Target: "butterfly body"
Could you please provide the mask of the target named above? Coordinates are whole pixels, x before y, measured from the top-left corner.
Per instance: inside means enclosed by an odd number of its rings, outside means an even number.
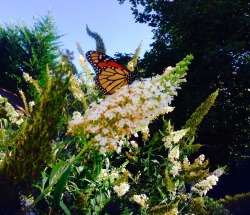
[[[96,75],[94,79],[99,89],[105,94],[113,94],[116,90],[125,85],[128,85],[132,83],[136,76],[136,73],[130,71],[125,67],[116,62],[114,59],[107,55],[99,52],[93,51],[89,51],[85,54],[87,59],[95,70]]]

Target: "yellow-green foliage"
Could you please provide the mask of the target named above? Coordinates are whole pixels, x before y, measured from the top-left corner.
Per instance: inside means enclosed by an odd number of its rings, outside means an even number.
[[[208,215],[209,213],[206,209],[202,198],[198,197],[193,199],[192,200],[189,204],[190,212],[196,215]]]
[[[130,61],[127,66],[127,67],[130,71],[134,71],[136,66],[137,66],[137,64],[141,48],[142,44],[140,44],[136,50],[135,53]]]
[[[195,133],[203,119],[209,111],[213,105],[218,95],[219,91],[218,89],[208,97],[195,111],[190,117],[182,128],[184,129],[189,128],[188,132],[186,134],[179,144],[185,149],[186,148],[190,153],[191,154],[194,152],[199,150],[199,148],[203,145],[199,144],[192,144],[188,145],[186,144],[187,140],[192,141],[193,137],[194,137]]]
[[[13,147],[10,155],[5,157],[5,159],[1,162],[0,171],[1,178],[0,183],[0,197],[3,201],[3,197],[7,194],[11,196],[11,190],[16,193],[27,191],[27,188],[31,186],[33,182],[37,180],[41,173],[41,172],[53,159],[54,154],[52,150],[52,143],[59,128],[58,125],[62,117],[63,102],[65,98],[69,83],[69,77],[66,76],[69,70],[67,62],[63,62],[59,71],[53,71],[51,76],[49,73],[49,69],[47,69],[47,85],[40,94],[40,99],[37,101],[33,111],[25,120],[17,131],[15,131],[15,135],[3,140]]]
[[[189,168],[188,169],[184,171],[184,175],[180,175],[181,179],[188,183],[198,182],[204,179],[207,175],[209,171],[209,169],[207,167],[210,161],[206,160],[201,164],[199,164],[195,163],[191,164]]]
[[[229,210],[231,214],[235,214],[246,215],[250,214],[250,192],[246,193],[240,194],[233,196],[226,195],[223,199],[218,200],[218,203],[224,206],[224,208],[228,209]]]
[[[149,214],[156,215],[175,215],[176,213],[175,208],[176,210],[175,205],[171,204],[163,204],[165,205],[156,206],[151,208],[149,212],[151,213]]]
[[[173,191],[175,188],[174,182],[172,181],[168,171],[166,170],[165,169],[165,174],[166,188],[168,191]]]

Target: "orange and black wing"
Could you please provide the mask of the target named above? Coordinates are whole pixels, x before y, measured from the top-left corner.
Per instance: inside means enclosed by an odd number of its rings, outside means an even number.
[[[136,74],[135,72],[131,72],[126,68],[118,63],[112,58],[107,55],[94,51],[89,51],[86,53],[86,57],[94,69],[96,74],[95,81],[99,89],[105,94],[113,94],[116,90],[125,85],[127,85],[131,83],[135,78]]]

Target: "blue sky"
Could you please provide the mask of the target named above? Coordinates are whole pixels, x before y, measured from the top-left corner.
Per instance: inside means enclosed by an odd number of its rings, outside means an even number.
[[[151,28],[145,24],[135,23],[134,18],[130,9],[131,5],[127,2],[120,6],[117,0],[70,0],[66,1],[58,0],[8,0],[1,4],[0,9],[0,24],[8,23],[12,22],[17,23],[22,21],[29,26],[33,26],[33,16],[43,17],[49,10],[54,17],[59,34],[66,34],[61,40],[66,48],[74,52],[75,62],[77,65],[77,51],[75,41],[79,41],[84,51],[92,50],[95,49],[95,41],[87,35],[85,28],[87,24],[91,30],[98,32],[102,36],[106,46],[107,54],[113,56],[116,52],[127,53],[133,53],[141,41],[143,41],[141,56],[143,55],[145,51],[150,49],[149,44],[153,42]]]

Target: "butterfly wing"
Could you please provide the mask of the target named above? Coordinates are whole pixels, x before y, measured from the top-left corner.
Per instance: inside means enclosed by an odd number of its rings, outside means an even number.
[[[126,68],[115,61],[114,59],[107,55],[94,51],[89,51],[86,53],[86,57],[94,69],[96,74],[95,81],[99,89],[105,94],[113,94],[116,90],[125,85],[127,85],[131,83],[134,79],[137,73],[131,72]]]

